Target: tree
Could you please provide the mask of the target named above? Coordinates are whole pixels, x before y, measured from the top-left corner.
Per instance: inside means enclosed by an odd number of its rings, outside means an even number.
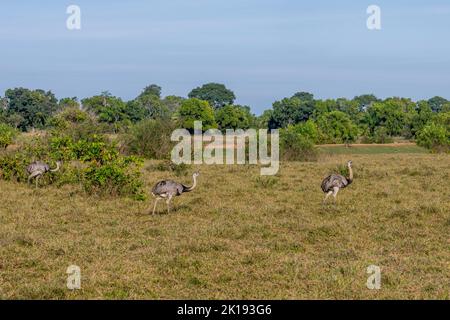
[[[265,129],[269,128],[269,123],[273,115],[273,110],[271,109],[267,109],[269,110],[265,110],[262,115],[258,116],[255,120],[255,124],[257,128]]]
[[[159,100],[161,97],[161,87],[155,84],[152,84],[146,87],[145,87],[140,95],[141,96],[146,96],[151,95],[157,97]]]
[[[433,112],[440,112],[445,104],[449,102],[448,100],[439,96],[436,96],[428,100],[428,102]]]
[[[250,127],[251,121],[251,115],[247,106],[247,108],[240,106],[234,105],[230,105],[224,107],[217,110],[215,115],[216,121],[218,125],[221,130],[230,129],[246,129]]]
[[[318,143],[319,141],[320,135],[319,130],[316,123],[312,120],[307,120],[309,121],[299,123],[293,126],[292,126],[291,130],[295,131],[298,134],[303,137],[307,137],[308,139],[314,143]]]
[[[31,90],[23,88],[17,88],[13,89],[8,89],[5,94],[8,101],[7,111],[8,110],[8,115],[17,114],[21,117],[20,122],[17,126],[23,131],[24,131],[30,128],[43,128],[45,125],[48,119],[57,108],[57,100],[51,91],[37,90]],[[17,116],[15,120],[19,119]]]
[[[170,96],[166,96],[165,98],[161,100],[162,104],[166,107],[169,112],[169,113],[173,114],[174,113],[178,110],[185,99],[185,98],[177,96],[171,95]]]
[[[323,142],[328,143],[345,143],[352,142],[356,140],[358,134],[358,130],[356,125],[352,122],[349,116],[343,112],[339,111],[334,111],[327,113],[323,114],[317,121],[317,125],[321,133],[322,138]]]
[[[223,107],[227,105],[232,105],[236,97],[234,93],[230,90],[225,87],[225,85],[217,83],[209,83],[202,86],[203,87],[198,87],[192,90],[188,95],[189,98],[196,98],[201,100],[208,101],[212,107],[216,109]]]
[[[373,94],[362,94],[364,95],[355,96],[353,99],[353,101],[357,103],[359,112],[360,111],[365,111],[371,104],[381,101]]]
[[[398,136],[405,132],[406,129],[411,127],[412,118],[415,112],[416,104],[409,99],[395,98],[389,98],[382,102],[373,103],[367,110],[364,121],[367,125],[372,135],[377,127],[381,126],[385,127],[389,136]]]
[[[205,101],[195,98],[184,100],[178,112],[179,119],[183,127],[193,132],[194,126],[194,121],[202,121],[202,126],[203,130],[209,130],[207,129],[217,128],[217,124],[215,120],[214,111],[207,101]]]
[[[73,98],[66,97],[68,98],[63,98],[59,101],[58,106],[59,109],[62,109],[70,107],[71,108],[79,108],[80,106],[79,102],[77,97],[71,97]]]
[[[273,107],[273,112],[269,121],[269,126],[271,129],[278,128],[283,128],[293,124],[308,120],[313,112],[314,108],[314,103],[310,100],[302,100],[296,96],[289,98],[285,98],[280,101],[274,102]]]
[[[417,104],[417,112],[413,115],[411,123],[411,129],[410,129],[412,136],[416,136],[417,133],[431,120],[433,116],[433,112],[427,101],[419,101]]]
[[[303,101],[308,101],[313,102],[314,100],[314,95],[308,92],[298,92],[291,96],[299,99]]]
[[[104,123],[114,124],[125,120],[129,120],[129,117],[126,111],[127,107],[125,103],[120,98],[112,96],[109,92],[103,92],[99,95],[88,98],[82,100],[82,104],[83,108],[97,115],[100,122],[106,122]]]

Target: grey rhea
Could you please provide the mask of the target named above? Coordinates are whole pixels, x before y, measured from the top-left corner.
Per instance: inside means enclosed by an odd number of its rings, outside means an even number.
[[[156,207],[159,200],[166,199],[167,208],[167,212],[170,213],[170,202],[174,196],[179,196],[184,193],[194,190],[197,185],[197,177],[199,176],[199,172],[195,172],[192,177],[193,177],[193,184],[189,187],[175,181],[171,180],[167,180],[159,181],[152,189],[152,195],[156,198],[155,201],[152,214],[155,214]]]
[[[325,178],[322,182],[321,187],[324,193],[326,193],[323,203],[325,203],[330,195],[333,195],[335,203],[336,201],[337,194],[339,190],[345,188],[353,182],[353,178],[352,161],[348,161],[347,165],[349,170],[349,177],[345,177],[341,175],[337,174],[332,174]]]
[[[54,169],[50,169],[50,167],[47,163],[40,161],[36,161],[32,163],[27,167],[27,173],[29,174],[28,179],[28,183],[30,183],[33,178],[35,178],[36,188],[38,187],[38,181],[41,176],[47,172],[56,172],[60,169],[61,163],[61,161],[57,161],[56,164],[56,168]]]

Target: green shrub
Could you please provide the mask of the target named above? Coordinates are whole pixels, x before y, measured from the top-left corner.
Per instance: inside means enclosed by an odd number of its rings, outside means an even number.
[[[152,159],[167,159],[170,157],[170,153],[175,143],[170,140],[172,132],[176,129],[175,123],[167,120],[162,120],[146,119],[131,127],[128,132],[121,137],[122,150],[127,154],[137,155]]]
[[[87,112],[74,107],[67,107],[61,111],[49,120],[49,125],[52,135],[57,136],[61,136],[61,135],[69,137],[75,141],[82,139],[89,141],[94,140],[98,140],[98,137],[111,130],[107,123],[99,123],[96,118]]]
[[[18,133],[17,130],[4,123],[0,123],[0,148],[6,149],[14,140]]]
[[[307,120],[309,121],[299,123],[295,125],[294,125],[292,129],[297,133],[306,138],[316,144],[319,140],[320,136],[319,130],[316,124],[313,120]]]
[[[313,141],[307,136],[302,135],[296,132],[295,127],[288,127],[288,128],[280,130],[280,155],[283,160],[290,161],[317,161],[318,157],[318,152]]]
[[[449,152],[450,148],[450,131],[445,126],[441,124],[437,124],[433,122],[430,122],[418,133],[417,138],[417,144],[430,150],[433,152]]]
[[[140,176],[140,168],[142,164],[142,160],[135,157],[121,157],[115,161],[99,165],[94,162],[91,162],[84,172],[84,186],[86,190],[91,193],[114,195],[132,195],[134,199],[141,200],[146,199],[143,190],[143,182]]]
[[[64,160],[64,165],[58,173],[44,175],[41,181],[45,184],[55,183],[59,185],[80,183],[87,192],[103,195],[126,195],[140,200],[145,198],[140,170],[143,160],[137,157],[120,155],[115,144],[106,142],[105,138],[98,136],[93,136],[86,140],[82,139],[75,141],[70,136],[56,135],[54,131],[52,137],[39,137],[33,139],[19,150],[13,153],[6,153],[0,157],[0,167],[2,179],[23,182],[27,182],[28,175],[25,168],[36,159],[51,164],[58,160]]]

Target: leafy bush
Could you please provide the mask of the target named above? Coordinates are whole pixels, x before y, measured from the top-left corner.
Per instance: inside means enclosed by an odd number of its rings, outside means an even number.
[[[5,124],[1,123],[0,124],[0,148],[7,148],[13,141],[17,135],[17,130]]]
[[[313,141],[307,136],[302,135],[297,132],[294,127],[291,126],[287,128],[280,130],[280,137],[281,159],[288,161],[317,161],[318,157],[318,152]]]
[[[433,122],[430,122],[418,133],[417,138],[417,144],[430,150],[434,152],[449,152],[450,148],[450,131],[445,126],[441,124],[437,124]]]
[[[96,162],[91,162],[84,172],[84,181],[83,185],[88,192],[92,193],[112,195],[132,195],[135,199],[140,200],[146,199],[143,190],[143,183],[140,176],[140,171],[139,169],[142,164],[142,160],[140,158],[132,157],[120,157],[115,161],[105,163],[99,166]]]
[[[307,120],[309,121],[299,123],[293,126],[293,130],[300,135],[310,140],[315,143],[317,143],[320,137],[319,129],[318,128],[316,124],[313,120]]]
[[[98,137],[105,133],[110,129],[108,124],[98,122],[96,118],[87,112],[86,112],[74,107],[67,107],[53,117],[49,121],[49,126],[53,135],[56,136],[61,136],[61,135],[69,137],[75,141],[82,139],[89,141],[98,140]]]
[[[170,139],[173,131],[176,127],[173,122],[160,120],[146,119],[131,127],[128,132],[121,137],[122,149],[126,154],[132,154],[146,157],[152,159],[168,159],[174,144]]]
[[[69,183],[80,183],[87,192],[105,195],[127,195],[140,200],[145,198],[140,170],[143,161],[137,157],[120,155],[116,145],[107,142],[101,137],[91,137],[91,141],[81,140],[74,141],[71,137],[62,135],[54,135],[48,138],[44,137],[34,139],[19,150],[13,153],[7,153],[0,157],[0,168],[3,179],[21,182],[27,182],[28,175],[25,168],[35,160],[40,160],[50,164],[57,160],[64,160],[65,164],[60,172],[56,174],[46,174],[43,178],[43,183],[58,183],[58,185]]]

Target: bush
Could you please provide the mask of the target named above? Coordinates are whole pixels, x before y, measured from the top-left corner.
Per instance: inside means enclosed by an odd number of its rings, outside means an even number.
[[[94,140],[98,140],[98,137],[110,130],[109,125],[104,123],[99,123],[96,118],[87,112],[86,112],[74,107],[67,107],[53,117],[49,121],[49,125],[52,135],[57,136],[61,136],[61,135],[69,137],[75,141],[82,139],[89,141]]]
[[[317,143],[320,137],[320,134],[318,128],[316,124],[313,120],[307,120],[309,121],[299,123],[293,126],[292,130],[293,130],[300,135],[310,140],[315,143]]]
[[[18,133],[17,130],[5,124],[1,123],[0,124],[0,148],[6,149],[14,140]]]
[[[392,137],[390,135],[389,137],[388,131],[386,127],[380,126],[382,127],[377,127],[374,132],[374,134],[372,138],[372,141],[375,143],[383,144],[388,143],[392,143],[393,141]]]
[[[318,152],[313,141],[307,136],[304,136],[296,132],[295,127],[288,127],[288,128],[280,130],[280,137],[281,159],[288,161],[317,161],[318,157]]]
[[[121,136],[122,150],[127,154],[137,155],[152,159],[168,159],[174,144],[170,139],[173,131],[176,127],[173,122],[169,121],[146,119],[131,127],[127,133]]]
[[[98,166],[95,162],[91,162],[84,172],[84,187],[88,192],[92,193],[112,195],[129,195],[138,200],[145,200],[145,195],[143,191],[143,183],[140,176],[140,167],[142,164],[142,160],[135,157],[121,157],[112,162],[108,162]]]
[[[433,122],[430,122],[418,133],[417,138],[417,144],[430,150],[433,152],[450,152],[450,131],[445,126],[441,124],[437,124]]]
[[[28,175],[25,168],[36,159],[51,164],[58,160],[64,160],[65,164],[60,172],[56,174],[45,174],[42,180],[45,183],[58,183],[58,185],[80,183],[87,192],[103,195],[127,195],[139,200],[145,198],[140,170],[143,161],[139,158],[132,156],[123,156],[119,154],[117,146],[111,143],[106,142],[104,138],[92,136],[89,141],[83,139],[75,141],[70,136],[54,135],[48,138],[44,137],[36,138],[14,153],[7,153],[0,157],[0,164],[1,176],[6,180],[14,180],[20,182],[27,182]]]

